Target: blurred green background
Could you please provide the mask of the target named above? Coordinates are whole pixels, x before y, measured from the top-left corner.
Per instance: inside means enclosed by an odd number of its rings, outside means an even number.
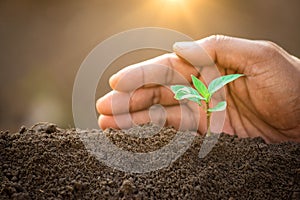
[[[0,0],[0,129],[4,130],[8,129],[15,131],[23,124],[29,126],[38,121],[51,121],[62,127],[73,127],[72,110],[72,88],[76,73],[84,59],[93,48],[102,41],[114,34],[133,28],[153,26],[173,29],[186,34],[195,39],[199,39],[214,34],[222,34],[254,39],[262,39],[274,41],[296,57],[300,57],[300,0],[253,0],[249,1],[233,0],[97,0],[82,1],[76,0]],[[107,81],[110,75],[125,66],[164,53],[156,50],[141,50],[124,55],[114,62],[99,83],[97,97],[102,95],[109,91]]]

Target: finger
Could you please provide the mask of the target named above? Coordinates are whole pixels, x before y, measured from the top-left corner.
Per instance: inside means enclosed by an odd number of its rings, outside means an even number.
[[[159,87],[140,88],[130,93],[121,92],[117,91],[112,91],[107,94],[99,99],[96,104],[97,111],[101,114],[108,115],[113,115],[131,112],[141,111],[142,110],[147,109],[153,105],[158,104],[165,106],[175,105],[179,103],[174,97],[174,93],[167,87],[161,86],[157,86]]]
[[[111,116],[112,115],[100,115],[98,120],[99,126],[103,129],[110,128],[127,129],[137,124],[143,124],[147,123],[151,121],[156,124],[161,124],[162,122],[166,126],[173,126],[178,130],[197,130],[201,133],[204,133],[206,130],[206,120],[205,113],[197,104],[192,103],[188,104],[183,104],[180,106],[170,106],[163,109],[156,109],[150,113],[149,110],[145,110],[132,113],[129,113]]]
[[[197,76],[198,72],[196,68],[184,61],[174,54],[166,54],[150,60],[127,67],[121,70],[110,78],[110,85],[112,89],[125,92],[132,91],[142,86],[147,87],[152,87],[156,85],[186,84],[191,81],[191,74]]]
[[[264,56],[256,56],[265,54],[265,48],[266,46],[264,42],[238,38],[233,37],[223,36],[218,35],[216,36],[212,36],[199,40],[195,42],[179,42],[174,44],[173,49],[175,53],[186,60],[190,63],[197,66],[203,66],[216,64],[239,73],[245,73],[245,68],[252,65],[257,62],[263,61],[265,59]]]

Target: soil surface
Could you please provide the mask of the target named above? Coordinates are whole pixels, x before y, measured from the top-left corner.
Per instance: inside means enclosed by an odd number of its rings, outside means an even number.
[[[121,131],[110,129],[103,132],[91,131],[82,131],[73,129],[63,130],[52,124],[45,123],[36,125],[30,128],[21,127],[19,133],[10,133],[4,130],[0,134],[0,199],[231,199],[300,199],[300,144],[293,143],[267,144],[260,138],[242,139],[232,136],[221,134],[216,145],[203,159],[199,157],[200,148],[204,138],[200,136],[195,137],[187,151],[176,160],[168,166],[157,170],[145,173],[135,173],[125,172],[108,166],[87,150],[84,144],[82,135],[86,136],[105,136],[119,148],[130,152],[141,153],[153,152],[163,147],[176,137],[177,133],[172,127],[160,129],[150,124],[137,127],[130,130],[130,134],[125,134]],[[139,135],[151,132],[156,134],[146,137],[138,137]]]

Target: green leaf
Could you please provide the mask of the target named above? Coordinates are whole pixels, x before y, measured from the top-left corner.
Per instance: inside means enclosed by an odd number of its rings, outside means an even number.
[[[208,99],[210,95],[207,88],[204,83],[197,78],[193,75],[192,76],[192,80],[193,84],[197,90],[206,100]]]
[[[208,91],[210,94],[211,95],[217,91],[228,83],[233,81],[242,76],[245,76],[242,74],[231,74],[233,75],[228,75],[222,76],[218,78],[217,78],[212,81],[211,82],[208,87]]]
[[[225,110],[227,105],[226,101],[221,101],[223,102],[219,102],[215,107],[211,108],[208,109],[209,112],[214,112],[221,111]]]
[[[183,85],[173,85],[175,86],[171,86],[171,89],[176,96],[181,96],[185,95],[190,94],[198,96],[203,99],[205,98],[201,97],[197,91],[191,87]]]
[[[171,89],[174,94],[175,94],[174,98],[178,100],[188,99],[189,100],[197,103],[201,105],[201,100],[204,100],[204,98],[200,95],[199,94],[196,90],[190,87],[182,85],[173,85],[175,86],[171,86]]]

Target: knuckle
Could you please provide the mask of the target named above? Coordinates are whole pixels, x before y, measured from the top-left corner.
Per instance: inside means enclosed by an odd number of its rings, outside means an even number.
[[[212,41],[214,43],[220,43],[231,39],[229,38],[231,37],[219,34],[215,34],[217,35],[212,35],[207,38]]]
[[[279,47],[278,45],[271,41],[265,40],[260,40],[262,41],[258,41],[259,46],[260,44],[260,49],[263,54],[268,56],[272,57],[277,55],[279,51]]]
[[[267,48],[273,48],[277,45],[273,42],[268,40],[263,40],[259,41],[261,45]]]
[[[153,106],[154,105],[160,103],[161,95],[161,89],[162,88],[158,87],[154,89],[153,88],[152,101]]]

